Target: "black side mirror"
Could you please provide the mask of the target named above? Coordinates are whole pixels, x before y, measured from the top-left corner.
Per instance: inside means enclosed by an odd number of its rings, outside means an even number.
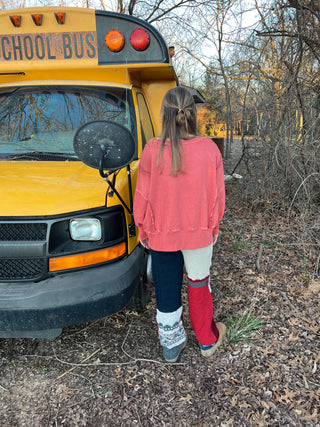
[[[125,127],[119,124],[109,121],[103,120],[99,120],[86,123],[78,129],[74,137],[73,145],[75,153],[82,162],[93,168],[101,170],[114,171],[122,168],[130,164],[133,159],[135,152],[135,142],[132,133]]]

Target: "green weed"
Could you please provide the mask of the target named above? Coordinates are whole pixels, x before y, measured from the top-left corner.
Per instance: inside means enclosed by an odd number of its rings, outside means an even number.
[[[5,360],[5,362],[10,369],[16,368],[15,367],[15,362],[10,360]]]
[[[221,227],[221,231],[226,232],[233,232],[234,231],[233,228],[229,227]]]
[[[229,250],[233,252],[238,251],[240,250],[249,248],[249,245],[248,245],[244,242],[238,237],[237,239],[229,249]]]
[[[272,241],[265,240],[264,242],[263,240],[263,245],[267,248],[273,248],[277,246],[277,243]]]
[[[227,325],[228,327],[226,336],[229,344],[233,345],[237,344],[241,342],[246,342],[251,341],[256,338],[259,330],[264,326],[264,322],[259,319],[252,316],[253,307],[249,307],[243,314],[239,315],[234,318],[230,316],[227,317]]]

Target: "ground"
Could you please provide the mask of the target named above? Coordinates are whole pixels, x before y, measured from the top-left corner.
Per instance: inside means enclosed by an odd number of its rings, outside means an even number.
[[[201,356],[189,322],[185,285],[183,297],[185,306],[184,317],[189,343],[176,364],[164,364],[157,339],[154,291],[145,310],[141,313],[126,311],[98,321],[66,328],[58,338],[52,340],[22,339],[0,339],[0,423],[1,427],[24,426],[220,426],[320,426],[320,329],[319,325],[320,285],[316,261],[318,255],[299,245],[300,225],[294,218],[289,221],[285,213],[261,210],[239,197],[244,184],[236,183],[227,186],[227,207],[218,243],[214,250],[211,284],[216,320],[225,322],[232,328],[238,318],[252,319],[262,323],[252,340],[246,339],[237,343],[229,337],[211,360],[206,360]]]

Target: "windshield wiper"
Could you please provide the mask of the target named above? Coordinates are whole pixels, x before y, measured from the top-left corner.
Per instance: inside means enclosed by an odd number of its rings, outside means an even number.
[[[0,154],[0,157],[7,160],[35,160],[56,161],[79,161],[78,157],[74,154],[70,153],[65,153],[37,151],[32,151],[30,152],[10,154]]]

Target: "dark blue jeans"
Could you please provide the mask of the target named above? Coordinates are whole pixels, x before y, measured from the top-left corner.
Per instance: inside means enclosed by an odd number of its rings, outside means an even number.
[[[181,292],[183,279],[184,259],[181,251],[173,252],[164,252],[151,250],[152,268],[152,273],[155,286],[156,299],[157,303],[157,309],[164,313],[170,313],[175,311],[182,305]]]

